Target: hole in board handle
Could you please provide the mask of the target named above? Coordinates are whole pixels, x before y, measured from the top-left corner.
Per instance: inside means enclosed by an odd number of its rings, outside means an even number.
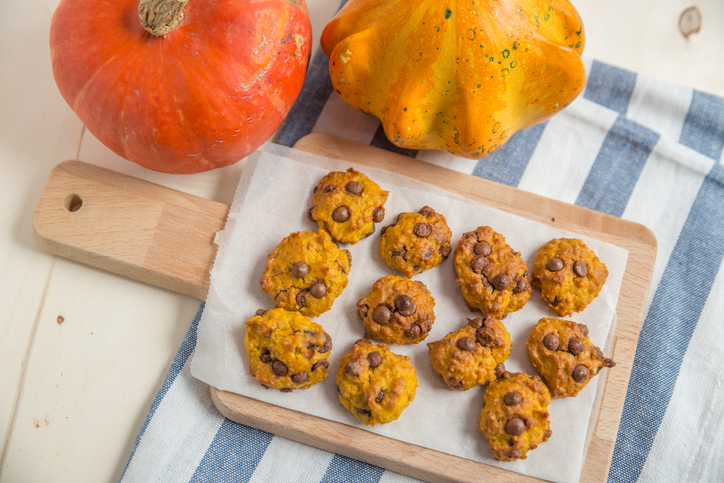
[[[83,204],[83,200],[78,194],[72,194],[67,196],[64,202],[64,206],[67,211],[72,212],[76,212],[81,208]]]

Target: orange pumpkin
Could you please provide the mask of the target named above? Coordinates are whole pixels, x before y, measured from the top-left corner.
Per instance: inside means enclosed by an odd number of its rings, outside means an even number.
[[[267,0],[260,2],[249,0],[189,0],[138,0],[61,0],[52,18],[50,33],[50,44],[53,73],[61,94],[94,136],[119,155],[153,170],[171,173],[196,173],[235,163],[264,143],[283,121],[301,89],[305,77],[311,46],[311,25],[304,0]]]
[[[514,132],[546,120],[570,104],[584,90],[585,70],[580,56],[584,45],[583,25],[574,7],[566,0],[452,0],[446,3],[435,0],[350,0],[324,28],[320,45],[328,57],[332,82],[338,94],[355,108],[378,117],[389,140],[398,146],[413,149],[442,149],[466,158],[480,158],[500,148]]]

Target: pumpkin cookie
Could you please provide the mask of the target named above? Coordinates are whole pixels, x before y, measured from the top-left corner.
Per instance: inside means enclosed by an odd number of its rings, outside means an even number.
[[[488,385],[484,397],[484,406],[480,413],[478,430],[489,440],[489,447],[497,461],[509,461],[527,458],[528,451],[536,449],[538,445],[548,440],[552,434],[549,423],[548,407],[551,400],[548,389],[537,376],[530,376],[524,373],[513,373],[505,372],[501,377]]]
[[[427,287],[421,282],[394,275],[388,275],[378,280],[374,283],[368,296],[359,300],[357,304],[358,314],[366,329],[366,338],[380,339],[387,343],[402,344],[412,344],[420,342],[426,338],[435,320],[434,309],[435,301]]]
[[[335,378],[338,390],[338,396],[340,403],[361,422],[367,425],[384,424],[398,419],[402,412],[414,399],[418,383],[415,369],[409,357],[392,353],[386,343],[372,344],[369,340],[361,339],[352,346],[349,352],[340,359],[339,368]]]
[[[581,312],[597,297],[606,281],[608,274],[607,268],[591,250],[579,239],[554,239],[541,247],[537,253],[533,267],[532,284],[541,290],[541,296],[552,309],[560,316],[568,316],[575,312]]]
[[[503,236],[487,226],[481,226],[474,231],[465,233],[456,247],[454,258],[454,265],[458,276],[457,283],[461,288],[466,303],[473,310],[477,309],[495,318],[501,319],[508,313],[518,311],[527,303],[531,295],[531,278],[525,262],[520,255],[509,246]]]
[[[308,217],[313,221],[318,221],[319,227],[328,231],[335,240],[352,244],[356,243],[361,239],[372,235],[376,229],[374,223],[383,221],[385,214],[384,205],[388,196],[388,192],[383,190],[373,181],[363,174],[350,168],[345,172],[332,172],[321,179],[318,185],[314,188],[313,205],[308,211]]]
[[[602,368],[615,366],[613,359],[605,358],[601,350],[589,340],[587,326],[569,320],[546,318],[540,320],[532,330],[527,341],[527,345],[533,366],[540,372],[550,389],[554,398],[575,397]]]
[[[249,361],[250,373],[263,386],[290,392],[294,389],[310,387],[326,378],[329,366],[328,359],[332,344],[331,337],[317,324],[298,312],[278,308],[267,311],[259,310],[257,315],[246,321],[245,350]]]
[[[318,316],[331,308],[334,301],[348,284],[348,274],[351,264],[351,253],[347,250],[340,250],[326,231],[320,229],[318,232],[305,231],[293,233],[284,239],[270,254],[260,282],[261,289],[272,297],[275,307],[301,311],[304,315]]]
[[[468,324],[459,330],[451,333],[441,340],[434,342],[428,343],[430,359],[435,370],[440,374],[451,389],[458,390],[464,390],[493,381],[504,371],[503,362],[509,357],[511,345],[510,336],[504,325],[498,320],[487,316],[483,318],[468,319]]]
[[[417,213],[403,213],[399,215],[396,223],[383,228],[380,243],[380,253],[383,260],[392,268],[398,270],[410,278],[415,275],[436,266],[446,258],[451,251],[451,231],[444,216],[436,212],[432,208],[425,206]]]

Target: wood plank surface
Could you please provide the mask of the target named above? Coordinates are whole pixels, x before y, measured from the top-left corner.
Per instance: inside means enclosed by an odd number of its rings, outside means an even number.
[[[215,254],[214,234],[224,226],[228,206],[189,195],[76,161],[60,164],[51,175],[33,216],[33,225],[38,243],[50,252],[139,280],[204,299]],[[582,481],[606,481],[656,255],[656,241],[652,233],[642,225],[557,201],[385,151],[322,134],[311,134],[298,142],[296,148],[333,158],[389,170],[445,188],[486,204],[539,222],[615,244],[629,250],[629,257],[617,310],[618,316],[612,354],[618,365],[616,371],[606,371],[599,381],[600,411],[594,417],[591,440],[581,477]],[[230,419],[289,438],[385,467],[404,474],[431,481],[472,481],[483,477],[497,481],[535,481],[530,477],[401,442],[343,424],[309,416],[245,397],[211,388],[212,399],[219,410]]]

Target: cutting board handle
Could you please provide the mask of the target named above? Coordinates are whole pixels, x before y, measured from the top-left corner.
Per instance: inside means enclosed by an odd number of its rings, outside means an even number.
[[[35,238],[41,247],[51,253],[108,271],[203,300],[207,297],[210,272],[216,255],[215,234],[224,228],[229,206],[181,192],[76,160],[59,163],[52,171],[34,211],[32,221]]]

